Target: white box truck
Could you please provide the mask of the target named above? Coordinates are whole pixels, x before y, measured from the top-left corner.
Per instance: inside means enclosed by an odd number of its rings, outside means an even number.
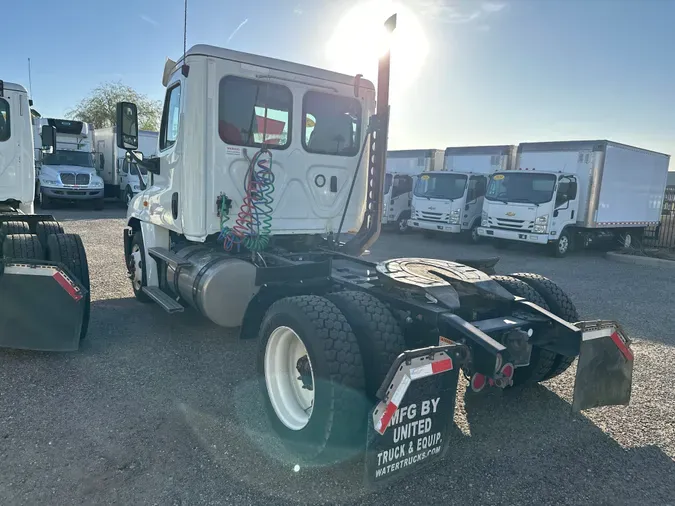
[[[142,183],[138,177],[138,169],[145,179],[148,171],[126,158],[126,151],[117,147],[117,128],[113,126],[96,130],[96,149],[98,157],[98,162],[105,185],[105,196],[121,199],[128,205],[131,200],[142,188]],[[138,135],[139,146],[137,151],[142,153],[144,159],[156,156],[158,144],[158,132],[139,130]]]
[[[480,225],[480,217],[489,174],[499,170],[505,170],[510,168],[515,158],[516,147],[511,145],[489,146],[449,147],[445,150],[442,172],[424,172],[418,179],[413,194],[411,219],[409,223],[411,227],[429,232],[466,233],[474,243],[479,241],[477,229]]]
[[[100,210],[104,207],[104,186],[103,179],[98,176],[95,166],[93,153],[94,149],[94,131],[93,126],[85,122],[64,119],[50,118],[35,118],[33,124],[33,133],[37,145],[41,135],[42,127],[46,125],[54,127],[56,131],[56,146],[53,152],[44,154],[39,150],[34,151],[38,158],[38,178],[36,190],[42,209],[50,209],[54,200],[71,201],[77,201],[86,200],[93,201],[95,209]]]
[[[626,247],[642,237],[645,227],[659,224],[670,156],[605,140],[529,143],[520,143],[514,169],[495,173],[490,177],[479,234],[496,240],[496,247],[505,246],[508,240],[550,245],[553,256],[565,256],[574,246],[585,247],[592,243],[607,240],[609,244]]]
[[[444,154],[443,150],[431,149],[419,149],[415,150],[405,150],[389,151],[387,154],[382,221],[382,225],[394,224],[397,228],[398,232],[403,233],[408,230],[408,221],[410,217],[410,209],[412,198],[412,192],[418,176],[421,172],[441,170],[443,166],[443,160]]]

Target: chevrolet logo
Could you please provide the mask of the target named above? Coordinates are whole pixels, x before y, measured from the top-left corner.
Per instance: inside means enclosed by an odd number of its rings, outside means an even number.
[[[515,216],[515,212],[508,212],[507,211],[506,216],[511,216],[509,217]]]

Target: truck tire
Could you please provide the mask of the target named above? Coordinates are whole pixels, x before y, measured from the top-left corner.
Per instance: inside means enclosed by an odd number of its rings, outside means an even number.
[[[127,186],[124,193],[124,201],[127,207],[130,205],[131,201],[133,198],[133,193],[130,187],[128,186]]]
[[[478,233],[478,229],[480,225],[480,221],[476,221],[468,231],[466,232],[466,236],[470,243],[477,244],[481,242],[482,238]]]
[[[300,456],[325,462],[334,462],[349,458],[363,451],[368,408],[364,390],[365,384],[363,364],[357,340],[347,320],[338,307],[324,297],[312,295],[283,298],[271,305],[266,313],[260,329],[260,341],[257,365],[260,386],[266,410],[273,427],[287,447]]]
[[[53,234],[63,234],[64,231],[61,225],[56,221],[41,221],[36,223],[36,233],[45,252],[45,256],[47,254],[48,242],[48,237]]]
[[[2,248],[3,258],[19,260],[21,259],[30,260],[44,260],[44,256],[43,249],[37,236],[32,234],[21,233],[23,234],[14,234],[4,237]]]
[[[557,240],[550,244],[549,244],[551,255],[557,258],[561,258],[566,256],[570,252],[573,250],[573,238],[569,231],[565,229],[560,234]]]
[[[407,233],[409,231],[408,220],[410,217],[410,211],[402,212],[398,219],[397,224],[397,232],[401,234]]]
[[[569,322],[574,323],[580,321],[580,317],[574,304],[568,295],[555,283],[549,279],[540,275],[529,273],[515,273],[510,276],[522,280],[536,290],[546,302],[551,312]],[[551,370],[544,379],[550,379],[561,374],[570,367],[576,357],[557,354]]]
[[[142,290],[143,286],[147,286],[147,277],[145,267],[145,249],[141,231],[139,230],[133,236],[130,249],[130,255],[127,259],[127,267],[132,284],[132,289],[137,300],[144,303],[148,303],[152,301]]]
[[[62,234],[49,234],[47,241],[47,256],[48,260],[65,265],[71,274],[86,288],[87,292],[84,303],[84,309],[82,325],[80,335],[80,341],[84,340],[87,334],[90,317],[90,304],[91,304],[89,271],[85,248],[79,235],[75,234]]]
[[[104,208],[104,198],[99,198],[94,201],[94,210],[99,211],[103,210]]]
[[[0,223],[0,237],[5,237],[9,235],[22,234],[31,234],[30,229],[28,223],[21,221],[8,221]]]
[[[365,378],[366,392],[371,400],[375,400],[377,391],[381,385],[394,361],[406,348],[404,335],[397,321],[385,304],[370,294],[358,291],[343,291],[326,295],[326,298],[336,305],[345,316],[355,335],[359,346],[363,362]]]
[[[519,367],[515,369],[513,379],[513,386],[532,384],[543,381],[552,369],[557,354],[533,345],[530,360],[530,365],[523,367]],[[538,305],[543,308],[549,310],[547,303],[530,285],[519,279],[509,276],[496,275],[491,277],[512,294],[516,296],[522,297],[533,303]]]

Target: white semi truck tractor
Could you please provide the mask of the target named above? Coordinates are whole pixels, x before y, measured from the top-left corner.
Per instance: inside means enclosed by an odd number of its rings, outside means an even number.
[[[509,169],[515,160],[516,147],[510,145],[491,146],[449,147],[445,150],[443,170],[436,172],[425,172],[419,176],[413,193],[412,214],[409,222],[411,227],[429,232],[464,233],[474,244],[480,240],[477,230],[480,225],[481,213],[489,175],[495,171]]]
[[[659,224],[669,163],[668,155],[605,140],[529,143],[521,143],[518,148],[517,157],[513,170],[501,170],[491,175],[485,199],[480,235],[494,240],[495,247],[505,247],[511,240],[547,246],[555,257],[565,256],[576,247],[580,249],[599,242],[615,248],[639,245],[646,227]]]
[[[117,126],[97,129],[95,133],[97,160],[98,165],[105,184],[105,197],[120,199],[128,205],[133,197],[140,191],[147,177],[145,169],[137,167],[131,158],[126,155],[126,151],[117,147]],[[139,130],[138,135],[139,147],[136,154],[145,158],[156,156],[158,143],[158,132],[143,130]],[[139,170],[141,175],[139,179]]]
[[[385,176],[382,221],[383,225],[394,225],[399,233],[404,233],[408,231],[408,221],[411,215],[412,192],[420,173],[428,171],[441,170],[443,165],[443,151],[432,149],[418,149],[416,150],[408,150],[388,151],[387,156],[387,167]]]
[[[34,214],[34,197],[35,179],[34,146],[27,90],[22,85],[0,81],[0,347],[46,351],[77,351],[80,341],[86,337],[90,312],[89,278],[86,254],[80,237],[75,234],[65,234],[60,224],[50,215]],[[56,132],[54,126],[44,125],[42,131],[40,149],[46,153],[53,152],[56,140]]]
[[[97,173],[94,157],[94,130],[91,124],[79,121],[53,118],[34,118],[34,138],[39,141],[44,125],[54,127],[56,132],[56,148],[47,154],[37,149],[38,163],[38,178],[36,190],[42,209],[50,209],[55,201],[71,202],[78,201],[87,201],[92,202],[96,210],[102,210],[104,206],[104,181]]]
[[[371,81],[307,66],[206,45],[192,46],[178,62],[167,60],[163,81],[166,92],[157,159],[136,161],[150,173],[149,185],[134,197],[128,209],[123,249],[133,290],[139,301],[156,303],[169,313],[179,313],[188,305],[222,327],[241,328],[242,337],[258,338],[257,370],[261,397],[269,416],[270,427],[298,458],[334,462],[365,452],[367,482],[379,484],[426,465],[437,464],[449,447],[459,370],[470,378],[471,388],[524,386],[558,375],[579,355],[574,409],[629,402],[633,358],[628,339],[617,323],[606,321],[580,322],[571,300],[550,280],[533,274],[490,275],[495,261],[398,258],[372,264],[359,256],[377,239],[381,228],[388,124],[389,53],[380,60],[377,97]],[[137,109],[133,103],[118,103],[118,145],[133,156],[138,147]],[[393,30],[395,16],[385,24]]]

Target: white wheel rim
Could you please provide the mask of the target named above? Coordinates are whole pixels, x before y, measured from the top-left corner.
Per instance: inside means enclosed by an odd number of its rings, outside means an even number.
[[[562,236],[559,238],[559,242],[558,246],[559,250],[560,253],[564,253],[567,251],[569,244],[568,238],[566,236]]]
[[[126,196],[126,204],[129,205],[133,197],[131,193],[127,191]]]
[[[142,286],[142,258],[140,248],[137,244],[133,246],[131,255],[132,263],[133,261],[132,282],[134,287],[137,291],[141,290]]]
[[[624,248],[630,248],[630,247],[632,243],[632,238],[631,234],[627,234],[624,236],[624,240],[623,243]]]
[[[471,236],[473,241],[476,242],[478,241],[479,237],[477,230],[477,227],[473,227],[471,231]]]
[[[264,368],[266,387],[271,404],[279,420],[288,428],[295,431],[303,429],[309,423],[314,405],[315,384],[312,365],[305,346],[295,331],[288,327],[282,326],[275,329],[271,334],[266,347],[264,359]],[[305,375],[305,382],[300,377],[300,373],[297,368],[299,360],[306,358],[310,375]],[[305,387],[307,382],[312,386],[311,390]]]
[[[404,231],[407,229],[407,219],[403,219],[399,220],[399,230]]]

